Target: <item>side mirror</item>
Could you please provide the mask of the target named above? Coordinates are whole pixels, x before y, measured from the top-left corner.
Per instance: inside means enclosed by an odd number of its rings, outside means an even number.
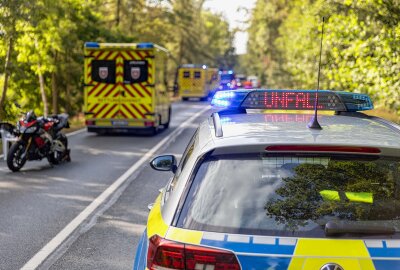
[[[155,170],[160,171],[171,171],[174,173],[175,173],[177,169],[177,165],[176,164],[177,162],[175,156],[171,155],[162,155],[157,157],[156,157],[150,162],[150,166]]]

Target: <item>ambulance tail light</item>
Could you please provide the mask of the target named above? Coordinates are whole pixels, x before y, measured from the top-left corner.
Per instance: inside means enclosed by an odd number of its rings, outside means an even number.
[[[94,126],[96,123],[96,121],[92,120],[86,120],[85,122],[86,126]]]
[[[145,127],[153,127],[154,126],[154,122],[146,121],[144,123]]]
[[[379,148],[371,147],[346,146],[338,146],[308,145],[272,145],[274,146],[269,146],[265,148],[266,151],[277,152],[316,152],[339,153],[345,153],[366,154],[380,154],[381,152]]]
[[[175,269],[194,270],[198,269],[217,270],[221,269],[237,270],[241,269],[236,257],[233,253],[228,251],[210,248],[184,244],[164,239],[157,235],[150,237],[147,260],[147,266],[150,270],[167,269]]]

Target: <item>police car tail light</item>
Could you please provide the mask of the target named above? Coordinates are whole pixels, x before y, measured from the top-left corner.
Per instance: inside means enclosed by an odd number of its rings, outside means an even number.
[[[157,235],[155,235],[150,238],[147,259],[147,265],[150,270],[166,269],[185,269],[184,254],[184,244],[177,243],[172,241],[166,240]]]
[[[266,151],[281,152],[327,152],[331,153],[333,152],[348,153],[371,154],[380,154],[381,152],[379,148],[369,147],[346,146],[337,146],[305,145],[272,145],[274,146],[269,146],[265,148]]]
[[[189,245],[185,245],[186,269],[189,270],[205,269],[208,270],[239,270],[240,266],[234,254],[228,251],[203,247]]]
[[[164,239],[157,235],[150,237],[147,260],[147,265],[150,270],[161,270],[176,269],[195,270],[199,269],[212,270],[240,270],[240,266],[234,254],[228,251],[179,243]]]

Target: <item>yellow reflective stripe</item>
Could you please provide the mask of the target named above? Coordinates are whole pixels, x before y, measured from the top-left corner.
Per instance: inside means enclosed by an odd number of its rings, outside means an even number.
[[[373,194],[370,192],[345,192],[345,195],[349,201],[354,202],[374,203],[373,202]],[[323,190],[319,192],[323,199],[327,201],[340,201],[340,196],[338,191],[327,190]]]
[[[186,243],[198,245],[200,244],[203,235],[203,231],[195,231],[178,228],[172,227],[170,227],[166,236],[166,238],[172,240],[181,242]]]
[[[123,58],[119,53],[118,56],[116,59],[116,83],[123,83],[124,79],[124,60]]]
[[[165,235],[168,229],[168,226],[164,221],[161,214],[161,210],[160,206],[161,200],[161,193],[157,198],[152,209],[151,210],[149,214],[147,226],[147,232],[148,238],[156,234],[162,237],[165,237]]]
[[[337,191],[323,190],[319,192],[323,199],[327,201],[340,201],[340,197],[338,192]]]
[[[150,84],[154,84],[155,82],[155,76],[153,71],[155,67],[154,66],[155,64],[152,58],[149,58],[147,59],[148,63],[148,83]]]
[[[321,269],[322,266],[327,263],[336,263],[340,265],[345,269],[358,270],[375,270],[374,266],[364,242],[360,240],[347,240],[325,239],[298,239],[294,255],[289,266],[288,270],[298,270],[302,269],[306,270],[311,269]]]
[[[373,194],[368,192],[345,192],[346,197],[351,201],[354,202],[360,202],[369,203],[373,203]]]

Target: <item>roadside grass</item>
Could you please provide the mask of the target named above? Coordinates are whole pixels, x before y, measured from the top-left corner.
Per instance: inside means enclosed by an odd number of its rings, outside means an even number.
[[[66,134],[67,133],[70,133],[77,130],[81,129],[85,127],[85,119],[83,113],[81,113],[73,117],[69,118],[70,128],[64,130]]]
[[[364,113],[368,115],[380,117],[393,122],[400,124],[400,115],[393,111],[383,108],[379,108],[369,111],[367,111]]]

